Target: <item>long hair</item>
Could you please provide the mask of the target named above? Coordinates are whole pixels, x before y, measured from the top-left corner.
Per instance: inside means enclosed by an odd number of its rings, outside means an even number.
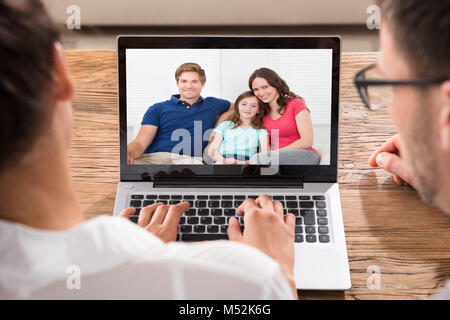
[[[242,123],[242,121],[240,117],[239,108],[239,103],[244,99],[250,97],[256,97],[254,93],[251,91],[247,91],[239,95],[234,104],[234,111],[230,119],[234,124],[232,127],[232,129],[239,127]],[[264,127],[262,120],[265,115],[265,106],[257,97],[258,105],[258,114],[255,115],[251,121],[250,125],[254,128],[257,129],[263,129]]]
[[[278,97],[277,102],[280,107],[277,111],[281,114],[283,114],[289,100],[296,98],[303,100],[303,98],[291,91],[290,91],[289,87],[285,81],[274,71],[268,68],[263,67],[258,69],[254,71],[250,77],[248,82],[250,90],[253,91],[252,84],[255,78],[260,77],[258,78],[263,78],[268,82],[270,86],[276,88],[279,94],[279,99]]]

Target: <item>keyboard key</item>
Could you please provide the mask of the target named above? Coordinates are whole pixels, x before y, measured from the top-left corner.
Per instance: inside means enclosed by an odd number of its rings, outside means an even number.
[[[295,196],[285,196],[285,199],[288,200],[297,200],[297,197]]]
[[[299,202],[300,208],[314,208],[314,202],[312,201],[301,201]]]
[[[248,198],[256,199],[260,196],[255,195],[249,195]]]
[[[234,207],[237,208],[244,202],[242,201],[238,200],[240,201],[234,201]]]
[[[221,196],[219,195],[211,195],[210,194],[209,199],[214,200],[212,199],[216,200],[221,198]]]
[[[141,211],[141,208],[136,208],[135,215],[139,215]]]
[[[295,209],[293,209],[291,210],[288,211],[296,216],[299,216],[299,210]]]
[[[224,209],[224,215],[227,216],[235,216],[236,214],[235,209]]]
[[[225,217],[214,217],[214,224],[220,225],[224,225],[226,222],[226,221]]]
[[[180,228],[180,232],[184,233],[188,233],[192,232],[192,225],[181,225]]]
[[[299,234],[295,234],[295,242],[299,242],[300,243],[304,241],[303,235]]]
[[[233,199],[233,196],[231,195],[224,195],[223,194],[222,199],[231,200]]]
[[[170,199],[170,195],[159,195],[159,199]]]
[[[226,208],[234,207],[233,206],[233,201],[221,201],[221,207]]]
[[[329,232],[329,231],[328,227],[320,226],[319,225],[318,230],[319,234],[328,234]]]
[[[203,241],[222,240],[220,239],[228,240],[228,236],[229,235],[220,233],[210,234],[198,234],[191,233],[187,234],[183,234],[180,239],[183,241]]]
[[[130,206],[133,207],[141,207],[142,203],[142,201],[140,200],[131,200],[130,202]]]
[[[209,209],[198,209],[198,215],[201,216],[209,216]]]
[[[326,243],[330,242],[330,240],[329,235],[319,235],[319,241],[322,243]]]
[[[326,203],[323,201],[316,201],[316,208],[320,208],[321,209],[326,208]]]
[[[139,222],[138,221],[139,216],[133,215],[131,216],[130,217],[130,221],[134,222],[135,223]]]
[[[310,200],[310,196],[299,196],[299,200],[303,200],[302,201],[306,200]]]
[[[181,217],[180,220],[179,224],[181,225],[186,224],[186,217]]]
[[[206,207],[207,203],[206,201],[195,201],[195,207],[201,208]]]
[[[320,217],[326,217],[327,215],[327,211],[323,209],[318,209],[320,210],[316,210],[317,216]]]
[[[187,216],[195,216],[196,214],[196,209],[189,209],[183,213]]]
[[[298,217],[296,217],[296,225],[302,225],[302,218]]]
[[[220,232],[223,233],[227,233],[227,231],[228,225],[221,225],[220,228]]]
[[[154,200],[144,200],[143,203],[144,208],[146,206],[148,206],[155,203]]]
[[[157,199],[157,195],[152,194],[150,195],[146,195],[146,199],[154,199],[152,200]]]
[[[188,217],[187,219],[187,223],[190,224],[198,224],[199,222],[199,218],[197,217]]]
[[[203,224],[211,224],[212,222],[212,217],[201,217],[200,219],[200,223]]]
[[[276,195],[278,196],[273,196],[272,199],[275,200],[279,201],[280,200],[284,200],[284,196]]]
[[[288,201],[286,202],[287,208],[297,208],[298,206],[297,201]]]
[[[170,200],[169,203],[170,205],[174,205],[179,203],[182,201],[178,200]]]
[[[167,200],[157,200],[158,203],[163,203],[161,204],[167,205],[168,201],[167,203]]]
[[[235,194],[234,199],[239,200],[245,200],[246,197],[243,195],[236,195]]]
[[[321,225],[327,225],[328,223],[328,222],[327,218],[318,218],[317,221],[318,224]]]
[[[195,198],[195,196],[193,195],[185,195],[184,194],[183,199],[188,200],[194,200]]]
[[[219,226],[217,225],[208,225],[207,228],[207,232],[212,233],[218,233],[219,231]]]
[[[171,199],[182,199],[182,196],[180,195],[171,195]]]
[[[218,201],[208,201],[208,206],[212,208],[218,208],[220,206],[220,202]]]
[[[316,235],[306,235],[306,241],[310,243],[313,243],[317,241],[317,239]]]
[[[307,225],[315,225],[315,214],[314,210],[300,210],[300,214],[304,219],[304,224]]]
[[[131,195],[131,199],[144,199],[144,195]]]
[[[208,195],[199,195],[198,194],[197,199],[202,200],[207,200],[208,199]]]
[[[221,209],[211,209],[211,215],[214,216],[221,216],[223,214],[223,210]]]
[[[316,232],[316,228],[313,226],[305,226],[305,233],[311,234],[315,234]]]
[[[194,232],[198,233],[202,233],[205,232],[206,228],[205,225],[195,225],[194,228]]]
[[[325,200],[325,196],[321,195],[317,195],[312,197],[314,201],[315,200]]]
[[[303,233],[303,227],[301,226],[297,226],[296,224],[295,229],[295,234]]]

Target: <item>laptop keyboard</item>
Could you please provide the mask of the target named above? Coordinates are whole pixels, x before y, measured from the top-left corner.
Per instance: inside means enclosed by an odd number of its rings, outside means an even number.
[[[241,225],[241,231],[245,229],[243,216],[236,215],[236,209],[247,197],[256,199],[259,195],[179,195],[157,194],[131,194],[129,206],[136,207],[136,214],[130,217],[131,222],[137,223],[140,211],[144,207],[159,202],[166,204],[176,204],[187,200],[190,204],[189,209],[182,215],[178,229],[177,241],[196,241],[228,239],[227,228],[230,217],[237,217]],[[296,216],[295,237],[295,243],[330,243],[330,228],[325,195],[273,195],[272,200],[281,201],[285,214],[289,212]]]

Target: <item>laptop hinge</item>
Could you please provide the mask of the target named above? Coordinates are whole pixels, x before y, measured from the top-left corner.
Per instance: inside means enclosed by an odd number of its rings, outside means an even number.
[[[272,187],[281,188],[303,188],[303,179],[299,177],[283,177],[279,176],[273,177],[250,177],[210,176],[182,177],[184,178],[163,176],[161,177],[154,177],[154,188],[212,188],[244,188],[248,187],[255,188],[274,188]]]

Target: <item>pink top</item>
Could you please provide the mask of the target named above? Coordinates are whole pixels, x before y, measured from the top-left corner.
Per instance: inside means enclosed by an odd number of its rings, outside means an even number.
[[[263,123],[269,134],[272,141],[272,129],[278,129],[279,141],[278,147],[272,142],[271,148],[273,150],[280,149],[284,147],[301,138],[301,137],[298,131],[295,118],[297,114],[304,110],[308,110],[310,112],[303,101],[299,98],[295,98],[288,101],[284,112],[277,120],[273,120],[268,113],[263,119]],[[318,153],[313,147],[307,149]]]

